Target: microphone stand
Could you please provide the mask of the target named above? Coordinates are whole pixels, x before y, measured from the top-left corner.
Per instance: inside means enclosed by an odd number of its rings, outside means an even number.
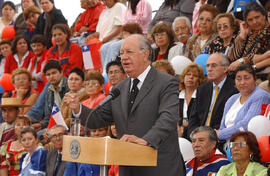
[[[84,136],[87,137],[87,129],[88,129],[87,127],[88,121],[92,115],[93,111],[94,112],[102,106],[98,106],[92,110],[89,114],[86,121],[84,129]],[[103,176],[108,176],[108,166],[106,165],[100,165],[100,174],[98,175]]]

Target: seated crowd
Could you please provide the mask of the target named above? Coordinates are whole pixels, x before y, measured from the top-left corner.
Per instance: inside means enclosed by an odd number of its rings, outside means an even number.
[[[249,130],[250,123],[256,116],[263,115],[262,110],[263,105],[270,105],[270,56],[269,52],[270,26],[269,22],[270,0],[261,2],[251,2],[244,7],[240,16],[238,12],[227,12],[228,1],[222,6],[217,0],[217,3],[200,0],[196,3],[190,0],[164,0],[152,20],[152,7],[147,0],[90,0],[80,0],[81,6],[85,11],[78,16],[72,27],[67,26],[67,21],[60,9],[55,8],[54,0],[21,0],[22,13],[17,15],[14,3],[6,0],[1,7],[2,15],[0,22],[0,76],[9,75],[13,88],[6,90],[4,85],[0,85],[5,89],[1,92],[0,137],[0,176],[28,175],[71,176],[75,175],[84,176],[88,175],[97,176],[101,173],[99,165],[62,161],[63,135],[83,136],[85,130],[88,137],[101,137],[122,138],[117,133],[115,124],[96,129],[90,129],[81,124],[79,131],[74,131],[77,119],[69,101],[76,95],[80,104],[91,109],[97,107],[117,84],[126,79],[127,75],[120,60],[123,55],[120,51],[123,42],[132,35],[143,36],[151,48],[149,59],[152,67],[159,71],[177,78],[179,82],[179,108],[178,137],[190,141],[192,148],[189,148],[194,157],[184,158],[187,176],[229,175],[244,176],[267,176],[270,172],[270,161],[261,160],[263,156],[257,140],[260,136],[254,131]],[[13,25],[16,35],[11,39],[3,38],[5,28]],[[108,176],[118,176],[118,166],[112,164],[108,171]],[[63,123],[52,124],[53,115],[59,112],[63,119]],[[125,55],[134,55],[135,51],[125,51]],[[85,51],[85,46],[89,46],[90,56]],[[94,66],[97,59],[101,66]],[[89,69],[89,61],[94,65]],[[270,151],[264,155],[270,156]]]

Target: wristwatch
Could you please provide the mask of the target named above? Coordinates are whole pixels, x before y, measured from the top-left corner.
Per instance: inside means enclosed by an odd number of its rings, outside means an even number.
[[[252,67],[255,71],[256,69],[256,64],[252,65]]]
[[[241,62],[239,63],[244,64],[244,60],[245,59],[241,58],[236,61]]]

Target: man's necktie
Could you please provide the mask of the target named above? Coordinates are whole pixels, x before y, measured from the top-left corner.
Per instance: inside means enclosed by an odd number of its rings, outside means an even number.
[[[211,118],[214,107],[218,96],[219,91],[219,87],[217,86],[215,86],[215,94],[214,99],[212,104],[211,109],[206,122],[206,126],[210,126]]]
[[[56,176],[60,167],[62,160],[62,154],[60,153],[58,153],[57,160],[57,164],[54,171],[54,176]]]
[[[139,82],[139,78],[138,80],[137,78],[133,80],[133,83],[129,98],[128,112],[129,114],[135,101],[137,95],[139,91],[138,87],[137,86],[140,81]]]

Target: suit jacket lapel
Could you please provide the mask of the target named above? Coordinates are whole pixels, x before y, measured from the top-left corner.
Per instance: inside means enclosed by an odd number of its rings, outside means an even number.
[[[130,114],[131,114],[142,100],[148,93],[151,89],[153,87],[153,83],[156,71],[152,68],[151,68],[143,83],[143,84],[136,98],[131,110]]]
[[[122,96],[121,94],[121,101],[122,113],[123,113],[125,118],[127,119],[128,115],[128,111],[129,91],[130,86],[131,78],[127,78],[123,84],[123,86],[121,92]]]
[[[224,101],[226,95],[227,95],[226,91],[227,91],[232,88],[229,86],[228,85],[228,81],[229,81],[227,77],[218,95],[217,100],[215,106],[213,110],[213,114],[215,114],[215,112],[217,109],[218,106],[219,108],[219,104],[225,101],[225,99]]]

